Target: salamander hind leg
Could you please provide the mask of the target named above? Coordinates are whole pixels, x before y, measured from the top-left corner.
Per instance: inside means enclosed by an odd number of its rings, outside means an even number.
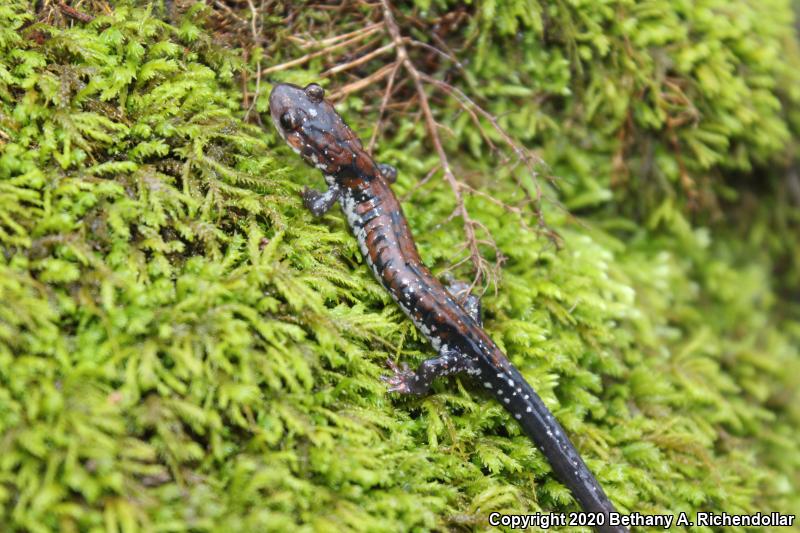
[[[377,165],[382,177],[383,177],[386,182],[391,184],[395,182],[397,178],[398,173],[396,167],[385,163],[381,163]]]
[[[482,305],[479,297],[469,293],[470,285],[464,282],[456,281],[452,279],[445,279],[448,283],[446,289],[468,314],[476,321],[478,325],[482,327]]]
[[[472,372],[475,367],[471,359],[454,350],[450,350],[441,353],[439,357],[425,360],[416,371],[411,370],[405,363],[399,366],[390,360],[386,363],[394,374],[380,377],[383,381],[389,384],[389,392],[397,392],[403,394],[411,394],[422,395],[428,393],[432,383],[435,378],[461,372]]]
[[[340,195],[340,191],[338,187],[331,187],[323,193],[313,189],[306,187],[301,195],[305,206],[314,216],[321,216],[333,207]]]

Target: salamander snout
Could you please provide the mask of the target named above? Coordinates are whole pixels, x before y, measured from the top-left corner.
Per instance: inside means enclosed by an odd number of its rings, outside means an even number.
[[[312,83],[303,88],[292,84],[282,83],[274,87],[270,95],[270,114],[273,122],[280,135],[295,152],[301,155],[308,164],[316,167],[329,174],[336,173],[340,167],[336,157],[342,152],[339,148],[343,135],[347,137],[349,130],[329,102],[324,100],[324,90],[320,85]]]
[[[292,133],[298,132],[308,118],[309,113],[315,113],[310,110],[323,101],[324,90],[318,84],[311,84],[304,88],[289,83],[282,83],[275,86],[271,92],[269,100],[270,114],[275,127],[286,141],[292,144],[289,138]]]
[[[314,83],[301,87],[286,83],[282,83],[274,86],[270,95],[270,115],[276,128],[286,143],[310,165],[320,169],[327,176],[350,174],[372,176],[379,172],[373,161],[364,150],[358,138],[334,109],[333,105],[324,98],[324,88]]]

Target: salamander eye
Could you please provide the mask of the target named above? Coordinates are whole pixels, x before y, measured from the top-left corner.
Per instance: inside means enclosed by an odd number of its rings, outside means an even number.
[[[286,130],[294,131],[299,125],[299,118],[295,112],[289,111],[285,111],[280,117],[280,123],[282,127]]]
[[[305,92],[308,97],[312,102],[317,103],[321,102],[324,96],[324,89],[319,85],[315,83],[311,83],[304,88]]]

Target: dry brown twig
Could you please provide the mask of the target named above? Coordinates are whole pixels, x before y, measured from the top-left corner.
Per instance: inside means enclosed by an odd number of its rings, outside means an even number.
[[[262,76],[285,70],[305,63],[312,59],[326,54],[338,49],[360,41],[372,34],[380,29],[380,25],[375,25],[370,29],[356,33],[353,37],[324,47],[323,49],[312,52],[293,60],[262,70]]]
[[[86,23],[92,22],[95,18],[93,16],[79,11],[76,9],[66,4],[66,3],[62,1],[58,3],[58,7],[64,14],[70,18]]]
[[[440,169],[440,164],[435,164],[422,179],[415,182],[411,189],[405,193],[401,199],[401,203],[405,203],[409,199],[419,190],[427,184],[432,178]]]
[[[394,64],[388,64],[366,77],[347,85],[336,91],[329,94],[328,98],[332,100],[337,100],[351,93],[356,92],[368,86],[390,74],[394,67]]]
[[[491,284],[497,287],[496,278],[502,255],[486,226],[470,216],[465,204],[461,184],[453,172],[439,135],[438,126],[432,112],[423,82],[434,79],[419,71],[411,60],[388,0],[381,0],[383,8],[383,18],[386,29],[394,43],[398,62],[412,78],[430,139],[434,146],[444,178],[453,192],[457,204],[449,219],[461,217],[465,240],[462,249],[468,251],[468,256],[454,264],[447,270],[455,269],[466,261],[471,261],[475,270],[475,274],[469,290],[480,284],[484,284],[484,290]],[[483,256],[479,246],[481,242],[492,248],[497,260],[493,268]],[[479,239],[476,231],[482,231],[488,239]]]
[[[337,65],[327,70],[320,74],[320,77],[323,78],[345,71],[365,63],[378,56],[393,49],[394,47],[394,43],[390,43],[347,63]]]
[[[470,194],[481,197],[493,204],[512,214],[516,215],[519,219],[521,225],[526,229],[530,229],[526,221],[523,211],[520,207],[509,204],[500,200],[485,192],[475,188],[463,182],[459,182],[459,186],[464,189]]]
[[[368,152],[372,153],[381,125],[384,113],[391,97],[395,79],[400,67],[400,63],[395,61],[394,67],[390,75],[385,92],[380,105],[378,116],[367,148]]]
[[[245,27],[249,26],[249,22],[234,12],[228,5],[223,2],[219,0],[214,0],[214,5],[222,10],[232,19],[237,22],[242,26]]]
[[[544,161],[529,150],[518,143],[501,127],[495,117],[476,103],[461,90],[447,83],[427,75],[421,74],[425,80],[439,87],[447,93],[453,96],[468,113],[477,113],[490,123],[495,131],[500,135],[506,145],[511,148],[517,159],[513,164],[511,170],[519,163],[523,163],[532,179],[536,192],[535,198],[531,197],[527,187],[518,178],[517,182],[526,196],[526,203],[531,206],[538,221],[539,229],[548,236],[555,245],[560,247],[560,236],[548,227],[540,207],[542,196],[542,192],[538,179],[539,174],[536,170],[535,165],[544,165]],[[479,122],[475,122],[486,140],[487,138]],[[494,148],[490,141],[490,147]]]
[[[337,35],[329,38],[318,40],[308,40],[295,36],[288,36],[287,38],[296,44],[301,48],[310,48],[318,46],[326,47],[361,34],[365,32],[371,32],[378,29],[382,26],[382,22],[377,22],[362,28],[346,33]]]
[[[252,111],[256,107],[260,91],[262,69],[260,56],[257,62],[256,87],[252,102],[244,116],[244,120],[247,121]],[[252,0],[246,0],[251,11],[251,18],[250,27],[252,34],[253,42],[256,43],[259,41],[259,31],[257,25],[258,12]],[[260,117],[258,119],[260,123]]]

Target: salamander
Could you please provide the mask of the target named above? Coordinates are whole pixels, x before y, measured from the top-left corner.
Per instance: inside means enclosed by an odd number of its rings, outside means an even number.
[[[390,392],[421,395],[428,392],[434,378],[462,372],[471,376],[503,405],[547,458],[557,478],[568,487],[583,510],[604,515],[597,531],[618,533],[628,531],[623,526],[609,526],[609,513],[616,513],[615,508],[563,429],[538,395],[482,328],[479,302],[464,283],[452,282],[446,288],[423,264],[399,202],[389,185],[396,180],[396,170],[389,165],[377,163],[366,151],[359,139],[325,98],[323,87],[313,83],[303,87],[282,83],[274,86],[269,97],[270,114],[276,129],[285,142],[309,164],[322,171],[328,189],[322,192],[306,187],[302,194],[304,205],[316,216],[324,214],[338,201],[367,264],[377,279],[438,353],[437,357],[424,361],[416,371],[389,362],[392,374],[384,377]]]

